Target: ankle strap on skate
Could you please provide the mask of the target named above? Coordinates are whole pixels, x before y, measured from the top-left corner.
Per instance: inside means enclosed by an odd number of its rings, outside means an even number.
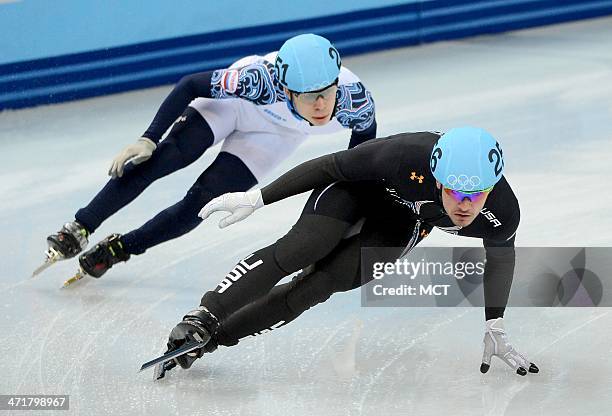
[[[199,306],[198,308],[187,313],[183,318],[183,320],[191,321],[195,320],[202,324],[209,334],[213,337],[216,333],[219,327],[219,321],[217,317],[213,314],[204,306]]]

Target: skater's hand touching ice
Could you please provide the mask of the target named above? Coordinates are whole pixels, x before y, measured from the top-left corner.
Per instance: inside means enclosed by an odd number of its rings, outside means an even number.
[[[157,146],[153,141],[145,137],[141,137],[136,143],[129,145],[122,150],[113,160],[108,173],[112,178],[122,177],[123,173],[124,165],[131,161],[134,164],[139,164],[149,159]]]
[[[480,372],[485,373],[489,370],[492,356],[496,356],[516,371],[519,375],[524,376],[528,373],[539,373],[538,367],[525,358],[525,357],[514,349],[507,339],[507,335],[504,328],[503,318],[496,319],[491,319],[486,322],[486,331],[483,342],[484,344],[484,350]]]
[[[246,192],[242,192],[228,193],[213,199],[209,203],[205,205],[199,213],[199,217],[205,219],[209,217],[211,213],[221,211],[230,212],[231,214],[223,218],[219,222],[219,227],[224,228],[234,223],[242,220],[249,216],[257,209],[264,205],[260,189],[256,189]]]

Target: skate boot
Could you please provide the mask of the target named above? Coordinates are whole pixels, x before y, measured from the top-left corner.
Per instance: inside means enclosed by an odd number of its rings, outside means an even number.
[[[46,257],[45,262],[33,272],[32,276],[35,276],[56,262],[60,260],[71,258],[77,255],[87,246],[88,242],[89,233],[86,228],[76,221],[65,224],[58,232],[47,237],[48,248],[45,253]]]
[[[141,371],[155,365],[154,380],[162,379],[166,372],[172,369],[178,365],[185,369],[190,368],[193,363],[205,353],[210,353],[215,351],[219,344],[217,338],[217,332],[219,328],[219,322],[216,316],[211,313],[206,307],[202,306],[186,314],[181,322],[171,331],[167,345],[167,351],[161,356],[142,365]]]
[[[97,278],[101,277],[104,274],[115,264],[127,261],[131,256],[124,251],[124,246],[121,240],[121,234],[112,234],[101,241],[94,247],[81,255],[79,258],[79,263],[83,272],[88,275]]]

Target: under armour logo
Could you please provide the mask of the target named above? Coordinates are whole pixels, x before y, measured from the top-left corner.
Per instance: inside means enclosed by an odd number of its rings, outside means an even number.
[[[419,183],[422,184],[424,179],[424,176],[422,175],[417,176],[416,173],[417,172],[412,171],[411,174],[410,179],[414,181],[414,180],[418,180]]]

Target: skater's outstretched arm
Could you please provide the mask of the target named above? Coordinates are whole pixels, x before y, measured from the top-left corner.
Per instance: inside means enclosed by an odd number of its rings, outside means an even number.
[[[373,140],[351,149],[323,156],[303,163],[292,169],[262,189],[255,189],[248,192],[231,193],[223,195],[212,200],[200,211],[199,216],[205,220],[212,212],[223,211],[232,213],[220,221],[219,226],[222,228],[246,218],[258,208],[292,196],[318,188],[323,188],[335,182],[344,181],[384,181],[395,176],[403,164],[411,162],[403,156],[405,147],[401,144],[402,137],[393,137]]]
[[[480,371],[485,374],[490,368],[492,356],[496,356],[516,371],[519,375],[524,376],[530,373],[538,373],[539,369],[536,365],[515,349],[509,341],[504,325],[504,314],[512,284],[515,266],[515,235],[519,220],[518,205],[513,216],[499,234],[483,239],[486,252],[486,260],[483,280],[486,322],[483,343],[484,348]]]
[[[369,140],[376,138],[377,126],[376,120],[372,115],[372,124],[364,130],[358,130],[358,125],[352,128],[351,136],[348,148],[350,149]]]
[[[162,104],[149,127],[142,136],[134,143],[127,146],[113,159],[107,175],[113,178],[122,177],[125,165],[129,162],[136,164],[144,162],[151,157],[163,135],[173,122],[182,114],[189,103],[197,97],[210,95],[212,71],[189,75],[182,78]]]
[[[274,80],[272,63],[267,62],[253,64],[238,68],[221,69],[187,75],[180,80],[161,105],[151,124],[142,136],[158,142],[169,127],[182,113],[192,100],[199,97],[216,99],[233,98],[241,98],[259,105],[270,104],[274,103],[282,92],[277,88]]]
[[[210,97],[211,93],[211,80],[213,71],[204,72],[188,75],[181,79],[162,103],[153,120],[142,136],[148,138],[157,144],[163,135],[170,126],[182,113],[190,102],[194,99],[200,97]]]
[[[167,130],[184,111],[191,101],[199,97],[220,99],[227,98],[241,98],[259,105],[274,103],[282,93],[277,87],[274,80],[272,63],[267,62],[259,62],[239,68],[220,69],[188,75],[182,78],[162,103],[149,127],[137,142],[126,147],[113,159],[108,175],[114,178],[122,176],[125,164],[129,162],[136,164],[144,162],[151,157],[163,135]]]

